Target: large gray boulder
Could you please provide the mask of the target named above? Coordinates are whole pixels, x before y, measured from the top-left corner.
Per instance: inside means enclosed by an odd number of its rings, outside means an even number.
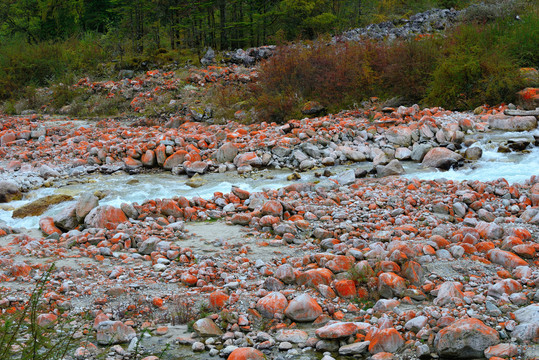
[[[532,130],[537,128],[537,118],[534,116],[506,116],[501,114],[499,115],[493,115],[488,118],[488,123],[491,129],[509,131],[525,131]]]
[[[215,53],[213,49],[210,46],[206,52],[202,59],[200,61],[203,66],[207,66],[213,64],[214,62],[215,57]]]
[[[412,145],[412,136],[413,132],[410,128],[406,127],[397,126],[389,129],[386,133],[386,138],[392,143],[399,146],[406,147]]]
[[[378,177],[384,177],[388,176],[401,175],[405,173],[405,171],[401,164],[397,159],[392,159],[388,164],[384,166],[382,165],[376,166],[377,174]]]
[[[65,208],[59,213],[53,216],[54,224],[60,229],[64,231],[69,231],[75,229],[79,225],[79,221],[77,220],[76,213],[76,203]]]
[[[499,336],[496,330],[486,325],[480,320],[473,318],[459,320],[438,332],[435,339],[435,348],[438,354],[443,358],[462,359],[479,358],[483,358],[484,350],[493,345],[499,343]]]
[[[98,197],[91,193],[87,192],[82,194],[77,201],[76,206],[76,217],[79,222],[83,222],[84,219],[88,214],[91,210],[98,206],[99,201]]]
[[[514,337],[521,341],[531,341],[535,342],[539,341],[539,304],[532,304],[514,312],[515,318],[520,324],[514,329],[512,333],[512,337]]]
[[[441,147],[437,147],[432,149],[427,153],[423,159],[422,164],[423,167],[429,167],[443,169],[447,170],[456,164],[464,158],[462,156],[446,148]]]
[[[226,142],[228,143],[223,144],[217,151],[215,156],[218,163],[221,163],[232,162],[238,153],[238,150],[236,146],[231,142]]]
[[[411,159],[414,161],[421,162],[424,158],[427,153],[432,149],[432,145],[425,143],[421,144],[414,144],[413,149],[411,155]]]
[[[341,186],[349,185],[355,183],[356,179],[354,170],[348,170],[344,172],[333,177],[332,178],[336,180]]]
[[[5,181],[1,181],[0,184],[0,203],[4,203],[9,202],[13,200],[17,200],[21,198],[21,193],[18,185],[12,182]]]

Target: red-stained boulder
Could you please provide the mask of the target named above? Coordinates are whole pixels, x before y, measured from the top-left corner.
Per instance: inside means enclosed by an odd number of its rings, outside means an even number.
[[[498,249],[491,249],[487,254],[489,260],[494,263],[502,266],[508,269],[513,269],[519,266],[524,266],[528,265],[526,261],[521,258],[517,255],[510,252]]]
[[[334,339],[345,338],[350,336],[355,335],[358,330],[358,326],[351,322],[339,322],[326,325],[321,328],[317,329],[315,333],[319,338],[324,339]]]
[[[463,359],[476,358],[482,358],[485,350],[490,346],[499,343],[499,336],[496,330],[487,326],[480,320],[473,318],[459,320],[447,327],[439,331],[435,339],[435,347],[438,354],[445,358]]]
[[[376,329],[368,333],[365,340],[370,341],[369,347],[368,349],[370,353],[375,354],[381,352],[388,352],[392,353],[396,352],[399,348],[403,346],[405,341],[399,333],[395,328],[388,328],[380,330]]]
[[[329,269],[312,269],[302,273],[297,277],[296,281],[298,285],[302,285],[314,287],[318,286],[320,284],[329,285],[333,279],[334,275]]]
[[[285,296],[278,292],[273,292],[258,300],[256,307],[260,314],[265,317],[271,319],[278,313],[283,313],[288,306],[288,302]]]
[[[148,150],[142,155],[141,160],[142,164],[146,167],[152,167],[156,165],[156,156],[154,151],[152,150]]]
[[[307,322],[312,321],[319,317],[322,313],[322,309],[315,299],[314,299],[307,294],[302,294],[292,300],[289,304],[285,311],[285,315],[289,318],[295,321],[303,322]]]
[[[265,360],[267,359],[265,355],[260,351],[256,349],[252,348],[240,348],[236,349],[229,355],[228,360]]]
[[[85,225],[90,228],[105,228],[110,230],[114,230],[119,224],[128,220],[124,212],[120,209],[109,205],[95,207],[85,218]]]

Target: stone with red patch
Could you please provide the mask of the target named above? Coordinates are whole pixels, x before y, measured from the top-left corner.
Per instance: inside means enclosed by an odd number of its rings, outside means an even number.
[[[337,293],[340,297],[345,298],[352,298],[356,297],[356,287],[354,281],[346,279],[344,279],[336,282],[335,282],[334,286]]]
[[[401,296],[406,289],[406,282],[402,277],[390,272],[380,274],[379,279],[378,286],[378,290],[381,296],[385,298],[391,298],[395,296]]]
[[[257,303],[256,308],[262,316],[270,319],[274,318],[275,314],[284,312],[288,305],[288,301],[284,295],[278,292],[272,292],[259,300]]]
[[[85,218],[85,225],[90,228],[105,228],[109,230],[114,230],[121,223],[128,221],[128,220],[124,212],[120,209],[109,205],[95,207]]]
[[[346,338],[352,336],[356,334],[358,330],[358,326],[351,322],[338,322],[336,323],[328,324],[316,330],[315,334],[322,339],[333,339]]]
[[[296,281],[298,285],[303,285],[308,286],[315,287],[321,284],[329,285],[333,279],[334,275],[329,269],[312,269],[302,273],[297,277]]]
[[[382,330],[376,329],[371,330],[367,335],[365,339],[366,341],[370,341],[369,347],[368,349],[370,353],[374,354],[382,352],[386,352],[393,353],[403,346],[405,341],[398,331],[395,328],[391,327]]]
[[[491,249],[487,254],[489,260],[494,263],[502,266],[508,269],[513,269],[519,266],[526,266],[527,262],[515,254],[510,252],[498,249]]]
[[[216,291],[211,293],[209,296],[210,308],[218,310],[223,309],[227,302],[228,302],[229,296],[223,292],[219,290]]]
[[[55,233],[60,234],[63,232],[54,225],[54,221],[52,217],[45,217],[40,219],[39,224],[40,228],[44,234],[49,235],[51,235]]]
[[[245,348],[238,348],[233,351],[229,356],[227,360],[265,360],[267,359],[265,355],[260,351],[256,349],[247,347],[243,347]]]
[[[488,347],[499,343],[499,336],[496,330],[486,325],[480,320],[473,318],[457,320],[449,326],[439,331],[435,339],[435,348],[437,352],[441,357],[458,359],[479,358],[484,357],[484,352]]]
[[[289,304],[285,311],[285,315],[289,318],[295,321],[303,322],[307,322],[312,321],[319,317],[322,313],[322,309],[318,303],[312,297],[307,294],[302,294],[292,300]]]

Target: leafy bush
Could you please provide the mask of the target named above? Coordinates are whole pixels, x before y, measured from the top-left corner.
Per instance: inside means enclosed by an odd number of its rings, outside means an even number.
[[[373,94],[379,75],[374,71],[373,66],[381,49],[377,43],[363,43],[346,43],[327,46],[313,43],[308,43],[303,46],[290,46],[282,48],[279,53],[263,64],[259,84],[255,91],[257,98],[257,109],[264,119],[279,121],[299,113],[299,108],[303,102],[314,100],[320,102],[331,112],[351,105],[355,102]]]
[[[70,83],[82,74],[94,74],[99,72],[98,65],[103,61],[105,54],[97,42],[98,38],[88,34],[80,40],[75,38],[56,43],[46,42],[31,44],[16,38],[0,44],[0,99],[5,99],[17,97],[21,90],[29,86],[45,86],[55,81],[62,81]]]
[[[61,53],[59,46],[47,43],[43,43],[36,45],[31,45],[15,40],[11,42],[0,45],[0,99],[6,99],[11,97],[20,89],[28,85],[33,84],[39,86],[45,85],[49,79],[51,79],[60,74],[62,68]]]
[[[381,72],[382,86],[385,92],[380,96],[393,97],[401,97],[406,101],[412,103],[417,103],[423,98],[427,90],[439,55],[440,47],[440,39],[427,38],[421,41],[411,40],[396,42],[391,46],[387,48],[387,60],[384,62],[378,61],[382,66],[377,70]]]
[[[501,27],[503,31],[501,35],[500,42],[503,46],[508,56],[516,60],[519,65],[525,67],[539,67],[539,10],[536,9],[535,12],[531,12],[525,15],[521,15],[521,20],[518,21],[513,19],[504,22]]]

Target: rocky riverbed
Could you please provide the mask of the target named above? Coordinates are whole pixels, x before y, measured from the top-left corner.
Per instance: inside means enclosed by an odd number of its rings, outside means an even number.
[[[349,359],[509,358],[530,359],[539,357],[539,278],[538,261],[539,191],[537,113],[512,111],[506,106],[476,109],[474,113],[456,113],[437,108],[423,109],[411,107],[365,109],[279,124],[266,123],[247,125],[232,122],[220,126],[188,121],[149,126],[133,121],[106,120],[95,121],[33,115],[0,118],[0,309],[3,314],[19,310],[50,265],[56,264],[45,287],[38,323],[58,330],[68,317],[77,346],[67,356],[74,359],[128,359],[137,352],[148,359],[216,358],[241,359]],[[26,213],[34,216],[18,219],[10,217]]]

